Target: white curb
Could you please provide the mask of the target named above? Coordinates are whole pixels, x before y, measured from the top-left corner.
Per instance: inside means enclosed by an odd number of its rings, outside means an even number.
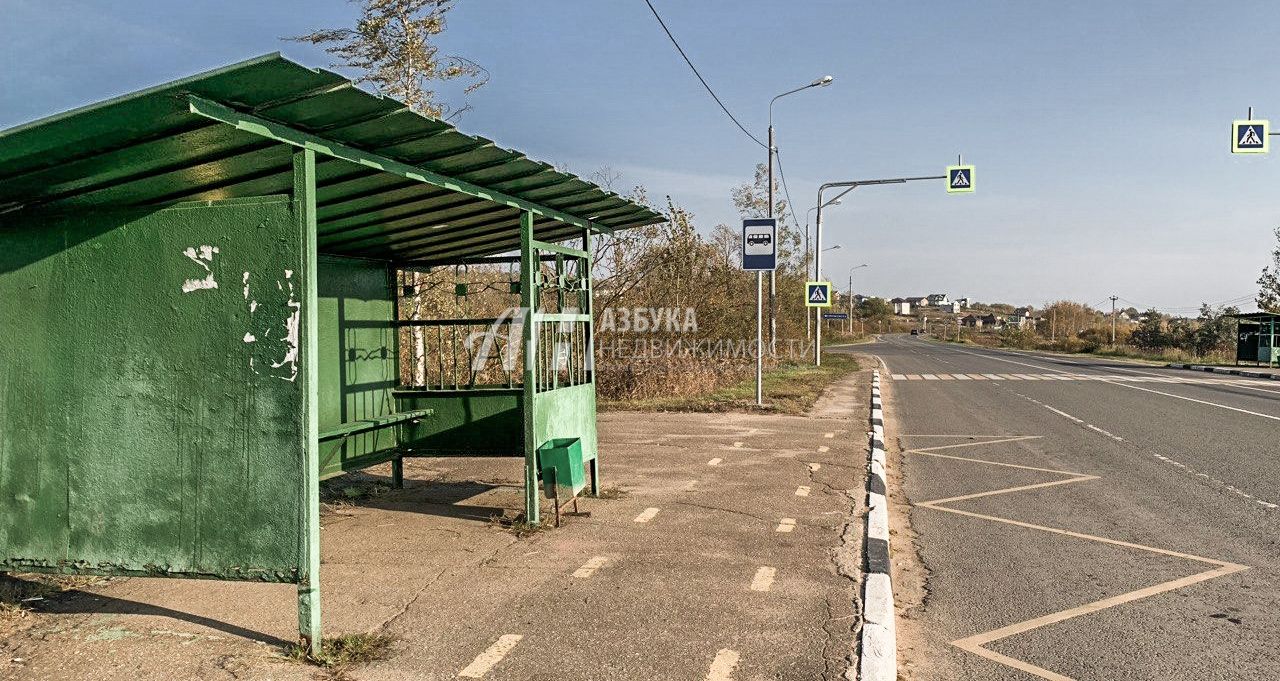
[[[851,681],[897,681],[896,632],[893,595],[890,573],[889,528],[886,463],[884,444],[884,414],[880,391],[880,372],[873,369],[870,418],[872,446],[868,464],[867,517],[865,542],[865,561],[860,661],[856,677],[854,668],[849,669],[845,677]]]

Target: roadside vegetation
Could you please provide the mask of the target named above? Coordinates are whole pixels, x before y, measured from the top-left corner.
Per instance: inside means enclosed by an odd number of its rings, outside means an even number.
[[[765,372],[763,384],[765,407],[755,407],[755,384],[753,376],[713,391],[681,396],[659,396],[640,399],[618,400],[601,400],[600,410],[684,411],[693,412],[752,411],[794,415],[804,414],[811,408],[824,390],[836,381],[859,370],[859,362],[852,356],[837,354],[824,354],[822,366],[817,368],[810,363],[791,363],[780,365]]]
[[[289,647],[288,656],[297,661],[310,663],[323,668],[332,674],[331,678],[345,681],[350,678],[346,672],[358,667],[387,658],[391,653],[391,649],[395,639],[391,636],[379,634],[348,634],[323,640],[320,656],[313,656],[309,654],[306,647],[300,644]]]
[[[1237,308],[1203,305],[1196,317],[1170,315],[1151,309],[1141,312],[1131,307],[1115,313],[1115,342],[1112,344],[1112,314],[1070,301],[1058,301],[1041,310],[1033,311],[1031,319],[1022,327],[1008,325],[998,329],[976,329],[934,322],[931,335],[940,340],[993,347],[1121,357],[1160,362],[1231,363],[1234,359],[1236,339],[1236,322],[1230,315],[1238,313]]]

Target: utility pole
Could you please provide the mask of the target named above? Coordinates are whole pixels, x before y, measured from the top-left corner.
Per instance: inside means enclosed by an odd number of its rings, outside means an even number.
[[[1056,342],[1056,306],[1051,313],[1051,342]]]
[[[1117,318],[1116,303],[1119,298],[1113,294],[1110,298],[1112,305],[1111,345],[1114,346],[1116,343],[1116,336]]]
[[[767,217],[774,218],[774,189],[773,166],[774,144],[774,130],[771,113],[772,107],[772,101],[770,107],[770,117],[768,131],[768,166],[767,176],[768,188],[767,192],[768,210]],[[769,298],[770,348],[770,354],[776,357],[776,270],[772,270],[770,274]],[[775,242],[777,237],[775,232]]]

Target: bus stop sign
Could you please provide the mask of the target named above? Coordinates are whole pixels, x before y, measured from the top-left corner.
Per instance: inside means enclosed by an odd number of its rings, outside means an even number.
[[[743,269],[749,271],[772,271],[776,269],[776,234],[777,222],[775,218],[743,219],[743,230],[742,257]]]

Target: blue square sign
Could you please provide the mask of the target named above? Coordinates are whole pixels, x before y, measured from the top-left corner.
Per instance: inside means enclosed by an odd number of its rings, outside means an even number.
[[[1245,154],[1251,153],[1258,154],[1269,153],[1269,120],[1235,120],[1233,124],[1232,153]]]
[[[742,261],[744,270],[751,271],[772,271],[776,269],[776,236],[777,222],[775,218],[760,218],[756,219],[743,219]]]

